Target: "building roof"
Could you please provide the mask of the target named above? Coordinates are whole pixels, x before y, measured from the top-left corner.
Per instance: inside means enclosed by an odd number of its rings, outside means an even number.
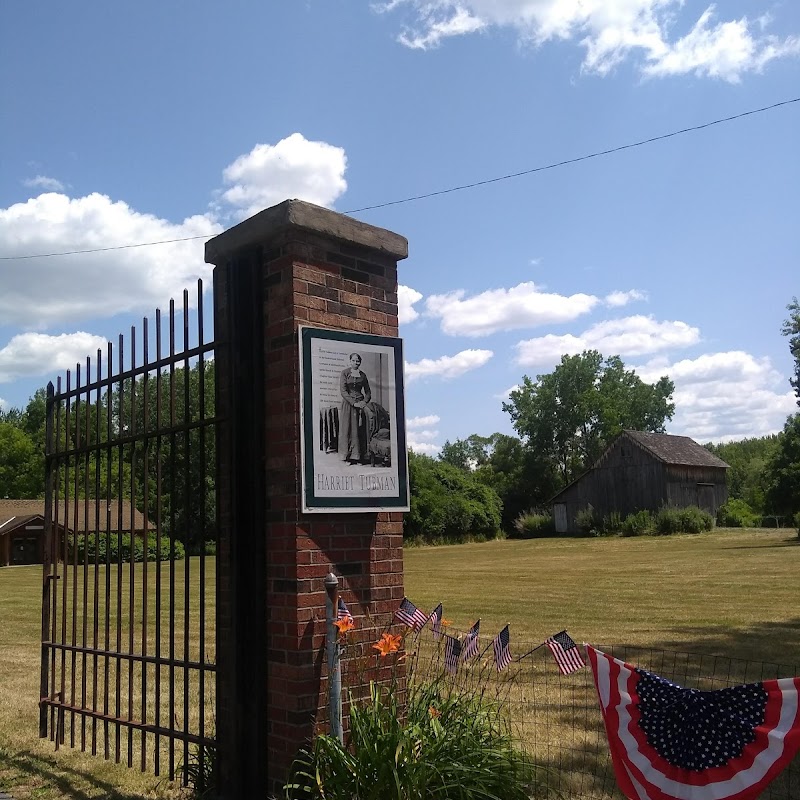
[[[663,463],[684,466],[700,466],[720,468],[730,468],[728,464],[689,437],[629,430],[625,430],[615,438],[593,465],[550,498],[548,505],[554,503],[563,494],[599,466],[623,436],[631,440]]]
[[[111,530],[145,530],[145,517],[140,511],[134,510],[132,527],[130,501],[124,501],[120,504],[119,500],[85,500],[79,499],[77,503],[78,519],[75,525],[75,503],[71,500],[67,509],[62,499],[59,503],[56,515],[58,522],[63,525],[67,514],[66,524],[70,530],[85,531],[94,531],[96,516],[99,507],[100,530],[106,530],[107,509],[111,512]],[[44,499],[0,499],[0,535],[7,529],[16,528],[22,522],[34,517],[44,517]],[[155,526],[153,520],[148,520],[148,528],[152,530]],[[122,525],[118,525],[120,506],[122,515]]]
[[[664,463],[677,465],[728,468],[728,464],[689,437],[627,430],[622,435],[627,436]]]

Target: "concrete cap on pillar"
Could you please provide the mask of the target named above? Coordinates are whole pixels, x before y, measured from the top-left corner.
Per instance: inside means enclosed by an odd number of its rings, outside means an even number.
[[[399,260],[408,258],[408,242],[406,238],[389,230],[373,226],[329,209],[296,199],[291,199],[266,209],[211,239],[205,244],[205,262],[217,265],[226,260],[232,254],[243,249],[266,242],[285,230],[294,228],[319,234],[377,251]]]

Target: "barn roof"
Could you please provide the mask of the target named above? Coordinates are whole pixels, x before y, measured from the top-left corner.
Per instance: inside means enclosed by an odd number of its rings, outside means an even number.
[[[689,437],[627,430],[622,435],[627,436],[657,458],[665,463],[677,465],[714,467],[729,468],[728,464]]]
[[[626,437],[664,463],[685,466],[697,466],[721,468],[730,468],[728,464],[689,437],[629,430],[625,430],[615,438],[593,465],[560,490],[548,501],[548,505],[553,503],[594,469],[598,467],[621,438]]]
[[[99,504],[100,530],[105,530],[108,508],[111,512],[111,530],[131,530],[131,502],[114,500],[110,501],[78,500],[78,517],[76,526],[74,517],[75,509],[74,501],[70,502],[68,511],[67,528],[79,531],[94,531],[97,509]],[[16,528],[19,522],[37,516],[44,517],[44,499],[0,499],[0,534],[4,533],[5,529]],[[135,530],[143,530],[145,526],[144,514],[134,509],[133,521]],[[65,507],[63,501],[59,505],[57,516],[59,523],[63,524],[65,519]],[[118,525],[120,506],[122,514],[122,525]],[[148,526],[151,530],[155,527],[153,521],[149,519]]]

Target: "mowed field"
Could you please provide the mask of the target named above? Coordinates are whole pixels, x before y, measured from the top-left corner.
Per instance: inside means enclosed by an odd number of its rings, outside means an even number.
[[[661,537],[514,540],[405,550],[405,588],[410,600],[427,610],[442,601],[446,618],[463,632],[480,616],[482,634],[489,638],[508,622],[513,640],[536,644],[565,627],[576,641],[596,645],[631,645],[719,655],[800,666],[800,542],[795,531],[783,529],[720,529],[704,534]]]
[[[486,643],[507,622],[511,624],[512,650],[536,644],[565,627],[577,642],[587,641],[598,646],[636,646],[716,655],[786,665],[800,665],[800,541],[792,530],[718,530],[708,534],[622,539],[549,539],[407,549],[405,555],[406,593],[419,606],[427,611],[442,601],[445,616],[455,628],[465,630],[480,616],[482,637]],[[152,776],[66,748],[54,754],[52,742],[38,739],[38,715],[41,567],[0,568],[0,789],[19,799],[164,798],[177,796],[176,789]],[[213,561],[208,559],[208,574],[213,575]]]

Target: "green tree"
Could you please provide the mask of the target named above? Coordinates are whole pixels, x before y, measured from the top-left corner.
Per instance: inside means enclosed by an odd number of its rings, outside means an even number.
[[[19,499],[33,499],[43,495],[43,484],[40,473],[41,469],[36,445],[24,431],[9,422],[0,422],[0,497]]]
[[[489,459],[489,452],[492,445],[492,437],[483,437],[473,433],[466,440],[456,439],[452,444],[448,439],[444,444],[439,455],[440,460],[462,469],[471,471],[487,463]]]
[[[730,465],[726,480],[730,498],[745,502],[751,510],[760,515],[765,514],[768,510],[766,506],[766,494],[768,483],[767,466],[779,444],[780,438],[777,434],[761,437],[755,437],[727,443],[704,445],[708,450]]]
[[[775,451],[767,466],[767,482],[766,503],[770,511],[783,515],[792,516],[800,510],[800,412],[788,418]]]
[[[789,380],[793,387],[798,398],[797,403],[800,407],[800,304],[795,296],[790,304],[786,305],[789,312],[789,317],[785,320],[781,329],[781,333],[789,338],[789,348],[795,363],[794,370],[795,370],[794,377]]]
[[[504,530],[511,531],[515,520],[523,511],[543,506],[559,487],[557,476],[548,462],[540,458],[538,454],[525,446],[520,438],[495,432],[491,437],[492,445],[488,461],[475,470],[475,477],[493,489],[503,502],[502,525]]]
[[[475,538],[495,538],[500,531],[502,503],[496,493],[469,472],[442,461],[409,451],[409,462],[411,501],[411,509],[404,519],[404,537],[431,541],[463,541]]]
[[[521,387],[511,393],[509,402],[503,404],[526,447],[535,452],[539,458],[550,462],[562,486],[592,464],[614,436],[626,429],[663,433],[665,422],[674,414],[674,405],[671,401],[674,385],[668,377],[663,377],[653,384],[647,384],[633,371],[627,371],[618,355],[605,360],[599,352],[591,350],[575,356],[563,356],[559,364],[552,373],[537,376],[535,381],[525,375]]]

